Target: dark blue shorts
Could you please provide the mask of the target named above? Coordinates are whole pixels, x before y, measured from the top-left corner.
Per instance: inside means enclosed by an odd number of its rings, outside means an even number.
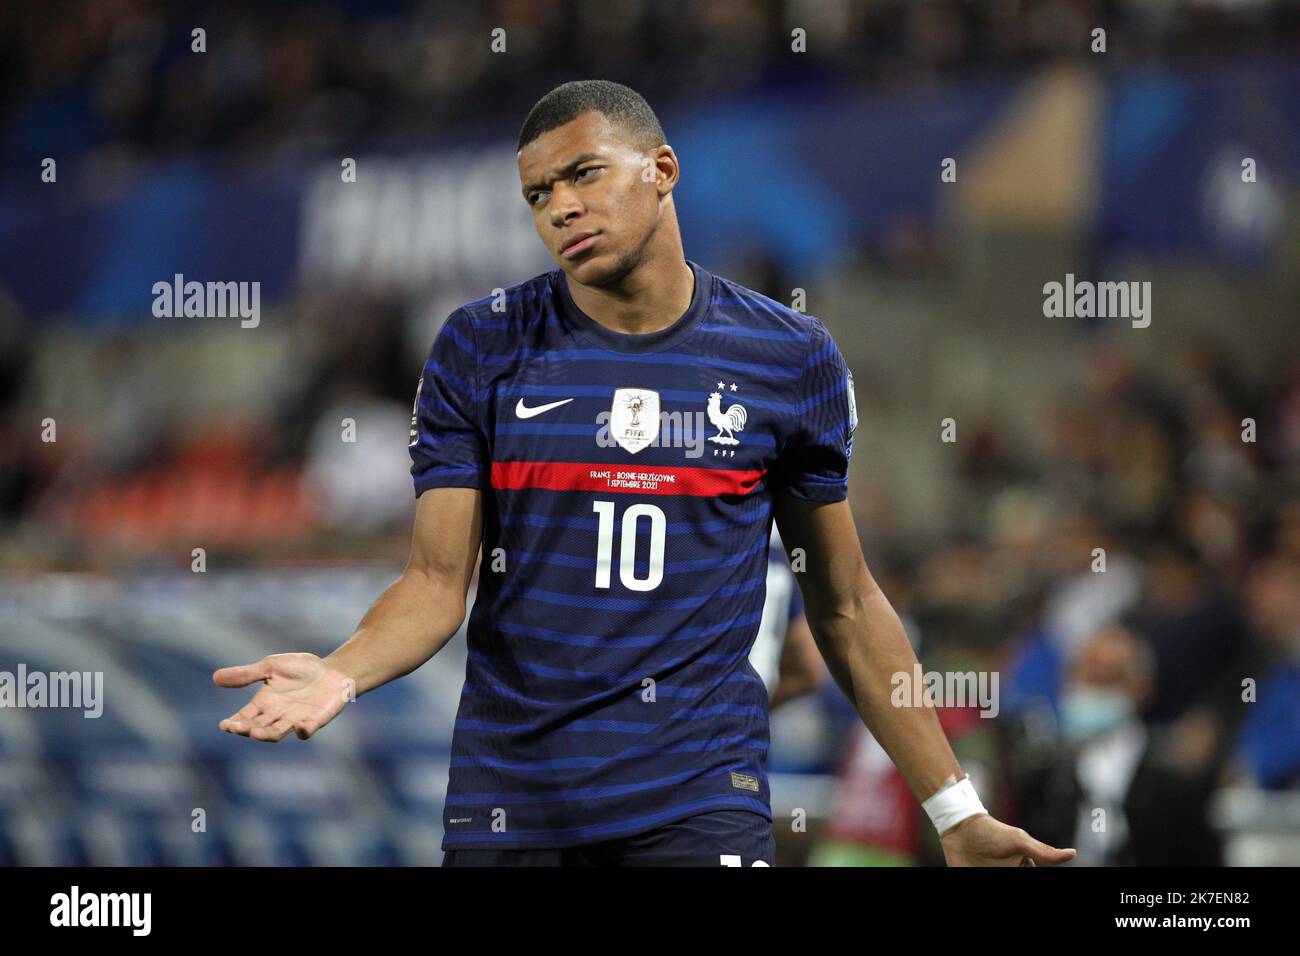
[[[774,865],[774,840],[771,821],[757,813],[741,810],[719,810],[691,816],[643,833],[617,839],[562,848],[528,849],[453,849],[445,852],[442,866],[665,866]]]

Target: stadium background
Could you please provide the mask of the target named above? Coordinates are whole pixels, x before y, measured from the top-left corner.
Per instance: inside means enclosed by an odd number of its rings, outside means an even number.
[[[364,697],[316,739],[265,746],[215,729],[248,695],[212,686],[211,670],[284,650],[331,651],[405,560],[413,507],[405,439],[415,381],[438,324],[454,306],[552,267],[518,193],[513,140],[531,103],[561,81],[594,76],[629,83],[655,107],[684,168],[676,198],[688,257],[786,303],[801,288],[854,369],[860,418],[849,490],[868,562],[905,621],[926,669],[998,673],[1001,711],[992,721],[948,707],[944,725],[991,811],[1059,845],[1080,845],[1080,863],[1300,863],[1300,394],[1297,181],[1300,170],[1300,18],[1293,4],[1129,0],[612,2],[170,4],[119,1],[6,5],[0,15],[0,162],[0,669],[103,671],[106,703],[99,720],[60,710],[0,710],[0,863],[437,863],[450,729],[463,672],[463,635],[419,672]],[[831,684],[774,712],[771,766],[781,863],[927,863],[941,858],[917,808]],[[1080,778],[1108,786],[1061,720],[1061,699],[1090,640],[1119,626],[1145,643],[1157,666],[1139,721],[1146,735],[1140,771],[1116,792],[1076,792]],[[180,273],[189,281],[260,281],[262,314],[256,329],[231,318],[154,318],[152,285]],[[1044,317],[1043,285],[1078,279],[1152,282],[1152,322]],[[1076,815],[1099,805],[1124,825],[1075,841]],[[1133,662],[1121,657],[1113,681],[1129,687]],[[793,29],[806,30],[807,53],[791,53]],[[356,159],[356,183],[341,182],[342,159]],[[942,419],[956,419],[957,441],[940,441]],[[1106,29],[1106,53],[1091,52],[1093,28]],[[1095,547],[1106,548],[1106,573],[1090,570]],[[191,51],[193,28],[206,30],[206,52]],[[943,159],[956,159],[956,182],[941,181]]]

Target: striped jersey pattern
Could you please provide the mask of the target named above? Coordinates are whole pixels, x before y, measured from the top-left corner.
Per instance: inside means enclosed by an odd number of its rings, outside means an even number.
[[[856,418],[851,372],[822,322],[686,261],[696,277],[691,306],[673,325],[654,333],[631,335],[607,329],[576,307],[560,268],[456,309],[436,334],[418,386],[409,446],[416,495],[441,486],[483,490],[484,538],[476,598],[469,615],[467,671],[454,727],[443,849],[560,847],[630,836],[706,810],[741,808],[771,818],[765,763],[768,748],[767,691],[748,659],[763,612],[774,490],[821,503],[844,500]]]

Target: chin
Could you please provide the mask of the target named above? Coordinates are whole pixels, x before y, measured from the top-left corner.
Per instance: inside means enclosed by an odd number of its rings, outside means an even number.
[[[609,255],[593,255],[574,263],[562,263],[562,266],[574,280],[589,286],[601,286],[611,283],[621,277],[618,259]]]

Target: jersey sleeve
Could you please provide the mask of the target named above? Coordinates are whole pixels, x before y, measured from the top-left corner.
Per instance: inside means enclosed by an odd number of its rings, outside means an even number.
[[[847,498],[847,475],[857,421],[852,375],[836,344],[820,320],[815,319],[809,350],[798,383],[798,397],[791,431],[783,445],[778,464],[778,485],[795,497],[816,502],[835,502]]]
[[[481,416],[482,404],[478,386],[478,359],[476,338],[471,319],[465,309],[457,309],[444,323],[437,333],[421,375],[412,414],[409,449],[416,497],[434,487],[468,487],[486,490],[490,487],[490,460]]]

